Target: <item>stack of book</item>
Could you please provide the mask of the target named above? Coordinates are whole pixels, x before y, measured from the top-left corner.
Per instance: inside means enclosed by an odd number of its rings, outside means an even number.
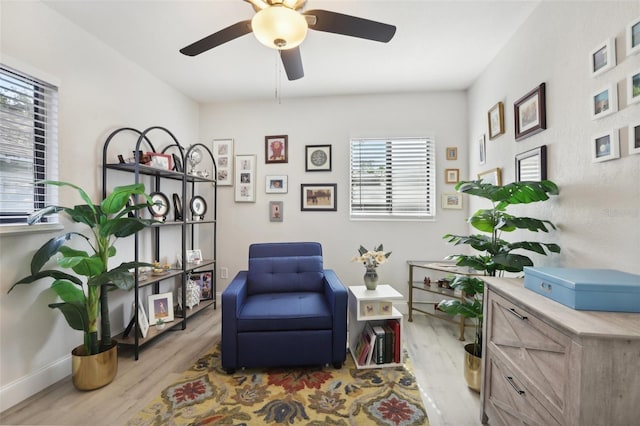
[[[400,363],[401,354],[400,353],[400,324],[398,319],[390,319],[384,322],[367,322],[360,336],[355,349],[355,353],[358,365],[364,365],[394,363]]]

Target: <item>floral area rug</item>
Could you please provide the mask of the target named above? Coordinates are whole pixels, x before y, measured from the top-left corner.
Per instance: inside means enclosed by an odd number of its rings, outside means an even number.
[[[297,425],[314,426],[337,425],[383,425],[408,426],[429,424],[415,378],[411,372],[406,357],[404,367],[357,370],[350,355],[342,369],[331,368],[245,369],[229,375],[222,370],[219,343],[195,363],[177,382],[170,385],[144,409],[129,421],[127,425]]]

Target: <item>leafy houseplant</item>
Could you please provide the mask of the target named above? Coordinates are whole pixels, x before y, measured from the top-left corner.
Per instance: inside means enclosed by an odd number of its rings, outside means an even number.
[[[130,217],[129,213],[146,207],[152,204],[150,197],[144,193],[144,184],[137,184],[118,187],[98,205],[94,204],[83,189],[73,184],[59,181],[44,181],[45,185],[68,186],[77,190],[86,204],[72,207],[48,206],[32,214],[27,220],[30,225],[36,223],[44,216],[63,211],[75,222],[87,225],[91,231],[90,236],[77,232],[69,232],[53,238],[45,243],[33,256],[31,263],[31,274],[15,283],[9,290],[10,293],[18,284],[30,284],[46,277],[53,279],[51,287],[63,302],[49,304],[50,309],[60,309],[71,328],[84,331],[84,355],[94,355],[112,347],[107,291],[115,287],[128,290],[134,286],[134,278],[128,270],[148,264],[137,262],[125,262],[112,269],[108,269],[108,260],[116,254],[115,243],[117,239],[128,237],[155,221],[143,219],[134,216]],[[41,270],[51,257],[59,253],[57,263],[62,268],[72,269],[73,273],[69,273],[59,270]],[[64,245],[76,237],[83,240],[90,248],[92,253]],[[145,199],[144,203],[132,205],[128,202],[132,196],[139,196]],[[98,318],[101,319],[101,338],[98,340]],[[86,277],[86,285],[80,277],[80,276]]]
[[[551,253],[559,253],[561,249],[557,244],[523,241],[510,243],[502,238],[502,234],[520,229],[535,232],[548,232],[549,228],[556,229],[550,221],[527,217],[516,217],[507,212],[507,208],[512,205],[546,201],[553,195],[558,195],[559,191],[556,184],[548,180],[539,181],[515,182],[503,186],[499,186],[479,181],[462,181],[455,186],[457,191],[486,199],[492,203],[491,209],[479,209],[468,220],[471,226],[484,233],[466,236],[450,234],[444,236],[447,241],[455,245],[468,245],[480,253],[474,254],[464,254],[450,255],[448,259],[455,259],[458,266],[470,268],[487,276],[501,276],[505,271],[514,273],[521,272],[525,266],[533,266],[533,262],[526,255],[513,252],[517,250],[524,250],[544,255]],[[452,288],[463,291],[467,297],[463,300],[444,300],[437,305],[439,309],[450,314],[476,319],[475,340],[470,349],[473,355],[480,357],[482,345],[483,302],[484,282],[479,277],[458,275],[451,283]]]

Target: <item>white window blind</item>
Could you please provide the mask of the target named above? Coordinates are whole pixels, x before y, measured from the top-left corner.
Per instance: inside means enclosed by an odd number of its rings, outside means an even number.
[[[350,150],[350,213],[352,219],[363,218],[405,219],[412,218],[428,219],[433,217],[435,213],[435,142],[428,138],[393,138],[391,139],[352,139]]]
[[[48,185],[36,184],[36,182],[47,179],[58,179],[58,143],[57,138],[58,128],[57,87],[0,64],[0,223],[7,224],[26,223],[26,219],[29,214],[47,205],[56,204],[58,198],[57,187]],[[50,223],[57,223],[57,217],[50,216],[45,220]]]

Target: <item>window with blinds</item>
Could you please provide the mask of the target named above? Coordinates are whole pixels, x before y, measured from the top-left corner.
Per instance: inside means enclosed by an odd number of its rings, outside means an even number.
[[[435,214],[435,142],[428,138],[395,138],[393,139],[352,139],[350,147],[350,214],[352,219],[364,218],[375,219],[426,219],[433,218]]]
[[[57,109],[57,87],[0,64],[0,224],[14,224],[25,223],[29,214],[47,205],[57,204],[57,192],[56,187],[36,183],[46,179],[57,179],[58,172]],[[50,216],[45,219],[48,223],[57,222],[57,217]]]

